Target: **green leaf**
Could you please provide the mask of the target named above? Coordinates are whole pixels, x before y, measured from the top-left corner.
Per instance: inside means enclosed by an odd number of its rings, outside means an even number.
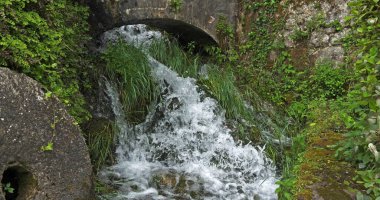
[[[42,146],[41,149],[43,151],[52,151],[53,149],[53,143],[51,142],[47,142],[49,143],[45,146]]]
[[[52,94],[52,93],[53,92],[49,91],[45,93],[45,99],[47,99],[51,98]]]
[[[11,183],[8,182],[6,185],[5,183],[4,190],[6,193],[12,193],[10,194],[14,193],[14,188],[11,187]]]
[[[365,183],[364,185],[366,188],[373,187],[374,183],[370,182],[372,183]]]

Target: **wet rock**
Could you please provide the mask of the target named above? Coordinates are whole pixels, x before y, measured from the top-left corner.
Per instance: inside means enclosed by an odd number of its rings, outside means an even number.
[[[150,183],[153,187],[158,189],[159,194],[161,194],[165,196],[170,194],[174,196],[183,198],[184,199],[202,199],[201,197],[205,195],[204,193],[203,186],[200,179],[196,177],[186,175],[178,172],[174,170],[163,170],[155,172]]]
[[[5,68],[0,68],[0,177],[3,186],[8,183],[15,190],[13,194],[1,187],[0,190],[0,200],[7,199],[52,200],[83,200],[94,199],[93,192],[92,178],[92,173],[89,155],[84,139],[79,128],[75,123],[74,119],[68,114],[64,106],[54,97],[47,98],[40,85],[35,81],[24,75],[13,72]]]
[[[89,106],[89,110],[94,118],[102,119],[106,119],[113,120],[114,116],[109,98],[105,92],[106,89],[104,77],[99,77],[98,75],[94,75],[91,81],[95,83],[98,82],[98,85],[95,85],[92,89],[87,91],[83,94],[87,101]]]
[[[181,105],[180,99],[178,97],[174,97],[172,98],[171,98],[170,102],[167,107],[170,111],[177,110]]]

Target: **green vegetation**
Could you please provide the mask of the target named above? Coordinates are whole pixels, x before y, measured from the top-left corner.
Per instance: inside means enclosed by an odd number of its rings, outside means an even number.
[[[324,13],[320,12],[316,15],[312,16],[312,17],[308,22],[307,20],[305,29],[298,28],[295,30],[294,31],[292,35],[290,35],[290,38],[295,41],[301,41],[305,39],[308,39],[313,31],[317,30],[322,27],[326,27],[327,25],[325,21],[326,19]],[[335,21],[331,26],[333,26],[337,24],[335,23],[340,23]]]
[[[112,122],[102,119],[104,120],[96,119],[98,120],[93,119],[88,123],[84,126],[84,132],[85,132],[84,136],[87,142],[94,171],[99,172],[102,167],[107,166],[114,164],[115,160],[114,155],[116,136],[117,131],[115,131],[115,126]]]
[[[151,75],[151,70],[150,65],[146,56],[141,50],[129,44],[119,41],[118,43],[108,46],[103,56],[106,63],[106,73],[111,80],[118,80],[118,87],[121,91],[121,97],[128,120],[131,123],[138,123],[144,120],[150,104],[156,97],[158,92],[154,80]]]
[[[175,12],[177,12],[175,13],[179,12],[182,6],[183,2],[183,0],[170,0],[169,3],[170,8]]]
[[[238,90],[235,86],[235,78],[230,69],[226,69],[210,65],[205,65],[206,74],[202,75],[198,73],[201,66],[200,57],[184,51],[176,41],[170,41],[158,40],[153,42],[148,51],[151,56],[169,67],[184,77],[191,77],[199,79],[199,84],[213,97],[218,100],[222,107],[226,112],[227,117],[231,119],[239,119],[243,116],[247,115],[244,103]]]
[[[339,173],[343,167],[351,165],[358,170],[353,179],[344,179],[347,188],[355,187],[358,199],[380,199],[380,162],[378,149],[380,145],[380,52],[380,7],[379,0],[355,0],[349,3],[351,15],[347,17],[347,25],[352,31],[344,40],[347,61],[340,67],[328,60],[309,65],[301,66],[295,62],[299,58],[284,46],[285,38],[277,38],[278,34],[283,28],[283,12],[287,4],[280,4],[280,0],[242,0],[240,5],[242,10],[239,21],[243,23],[243,33],[238,33],[240,38],[235,38],[236,33],[223,16],[219,16],[216,27],[220,40],[221,48],[209,46],[208,51],[211,55],[210,61],[216,64],[205,67],[207,73],[199,74],[201,63],[201,57],[190,53],[194,47],[194,43],[189,44],[189,52],[185,52],[175,41],[155,41],[147,50],[150,55],[185,77],[197,78],[199,86],[217,100],[226,111],[227,118],[238,121],[236,138],[246,139],[267,145],[268,154],[282,170],[283,178],[278,182],[280,186],[277,191],[280,199],[309,198],[311,194],[307,188],[322,179],[322,169],[328,168],[330,173]],[[32,0],[1,0],[0,5],[0,67],[7,67],[26,74],[41,83],[46,88],[45,99],[50,98],[54,94],[65,104],[78,123],[82,125],[91,118],[80,90],[85,90],[92,86],[88,79],[91,58],[87,54],[85,45],[88,41],[87,8],[69,0],[42,1]],[[99,72],[116,81],[119,89],[128,121],[136,124],[145,119],[149,105],[157,99],[158,92],[151,74],[148,58],[140,49],[124,43],[119,42],[108,47],[100,59],[104,62],[104,71]],[[100,127],[86,129],[86,137],[95,171],[113,162],[114,126],[111,122],[95,122]],[[266,113],[272,121],[277,122],[276,116],[290,119],[288,124],[281,124],[281,128],[274,128],[275,139],[280,140],[280,145],[260,137],[258,130],[248,127],[255,119],[247,110],[245,103],[252,105],[254,110],[263,105],[261,98],[277,106]],[[310,37],[312,32],[322,28],[334,28],[336,32],[343,30],[344,26],[337,21],[326,23],[326,15],[319,13],[306,23],[306,27],[295,29],[290,37],[293,41],[301,43]],[[175,12],[179,12],[183,4],[183,0],[171,0],[169,6]],[[282,144],[281,140],[282,136],[292,137],[291,145]],[[51,140],[40,150],[45,151],[53,150],[53,144]],[[111,189],[99,184],[97,188],[99,192]],[[11,193],[12,189],[9,184],[4,184],[4,191]],[[269,60],[270,54],[276,54],[275,59]],[[366,190],[361,190],[359,184]],[[53,129],[56,123],[54,118]]]
[[[47,145],[43,146],[41,146],[41,151],[52,151],[53,149],[53,147],[54,143],[50,141],[49,141]]]
[[[237,120],[243,118],[249,121],[249,114],[239,91],[235,85],[235,77],[231,69],[224,69],[217,66],[209,66],[208,73],[207,77],[201,77],[200,84],[208,91],[211,96],[218,100],[219,104],[226,110],[226,118]]]
[[[350,79],[350,76],[346,69],[338,68],[334,68],[332,63],[326,62],[324,63],[318,63],[310,70],[306,70],[302,72],[296,72],[297,76],[287,80],[281,89],[287,95],[280,99],[283,102],[287,101],[291,103],[285,108],[288,115],[295,119],[300,123],[305,123],[308,118],[307,115],[313,107],[313,102],[319,102],[322,104],[329,101],[343,96],[347,91],[348,83]]]
[[[242,80],[247,79],[253,75],[257,74],[257,76],[265,75],[263,70],[267,65],[267,59],[270,52],[274,47],[274,43],[273,38],[276,38],[276,31],[281,28],[282,21],[275,21],[280,19],[275,19],[275,14],[278,10],[279,6],[279,2],[275,0],[265,0],[254,2],[250,0],[244,0],[242,4],[244,15],[242,16],[248,16],[249,13],[257,13],[257,16],[250,19],[250,23],[244,24],[247,28],[247,32],[245,36],[247,40],[240,46],[238,50],[246,63],[241,63],[251,66],[251,70],[245,70],[250,73],[245,75],[244,70],[241,70],[242,73],[236,75]],[[243,17],[242,21],[248,20]]]
[[[266,115],[267,119],[252,118],[251,116],[245,117],[245,120],[252,120],[253,124],[260,126],[269,126],[274,132],[273,139],[279,140],[280,145],[271,144],[272,141],[260,137],[256,130],[255,137],[250,139],[263,144],[267,144],[267,149],[271,158],[280,164],[283,158],[282,154],[285,149],[283,140],[287,130],[292,128],[285,124],[284,120],[278,120],[278,118],[285,118],[282,112],[277,112],[277,108],[263,109],[267,111],[261,111],[266,103],[263,103],[263,99],[272,102],[278,98],[282,98],[283,90],[282,81],[291,81],[288,79],[284,80],[283,72],[293,75],[295,72],[292,66],[286,62],[289,56],[286,52],[282,53],[282,57],[277,61],[276,67],[269,66],[268,57],[271,51],[277,49],[283,49],[284,44],[280,41],[274,41],[273,38],[276,38],[276,31],[280,30],[282,21],[276,22],[275,14],[279,8],[279,2],[268,0],[254,2],[247,0],[240,3],[243,10],[240,21],[243,23],[245,32],[241,33],[240,44],[236,44],[236,38],[233,37],[233,33],[223,20],[219,21],[217,28],[222,45],[223,50],[219,48],[211,48],[209,51],[214,59],[214,62],[223,69],[229,69],[229,74],[233,74],[233,83],[240,94],[237,98],[244,102],[252,105],[257,115]],[[282,128],[271,126],[277,124],[281,124]],[[244,18],[251,15],[255,13],[254,17],[248,18]],[[247,110],[244,105],[235,110],[242,108]],[[244,114],[240,116],[248,116]],[[280,103],[280,100],[275,101]],[[242,136],[247,136],[247,133]],[[243,129],[242,131],[248,131]]]
[[[343,137],[330,145],[336,148],[335,157],[350,163],[358,170],[354,178],[355,184],[361,184],[366,190],[362,191],[359,186],[355,186],[358,199],[376,199],[380,198],[379,183],[379,164],[376,158],[376,145],[380,143],[379,136],[379,98],[380,90],[379,71],[380,57],[378,52],[380,24],[378,20],[380,16],[378,2],[370,0],[359,0],[349,3],[352,12],[346,19],[352,30],[350,34],[345,38],[344,44],[349,55],[346,63],[347,69],[342,67],[337,69],[322,66],[321,70],[317,69],[321,66],[315,65],[315,73],[306,80],[308,87],[302,87],[305,81],[297,82],[301,90],[296,89],[301,100],[291,104],[287,110],[292,112],[295,106],[298,111],[289,113],[308,113],[297,116],[305,115],[305,123],[313,126],[316,132],[305,129],[302,134],[306,136],[309,142],[308,146],[311,146],[310,142],[315,135],[325,133],[330,131],[341,132]],[[311,160],[305,160],[305,154],[296,154],[301,156],[295,159],[296,163],[290,172],[284,172],[284,178],[280,183],[279,196],[289,200],[294,196],[299,197],[307,194],[307,190],[301,174],[297,174],[297,169]],[[327,27],[335,27],[337,31],[343,29],[339,23],[333,22]],[[315,118],[315,113],[320,113],[321,109],[325,114]],[[312,104],[325,105],[317,110]],[[332,163],[329,168],[340,166]],[[298,106],[301,101],[304,106]],[[326,122],[331,125],[326,126]],[[314,173],[314,178],[318,176]]]
[[[281,199],[296,199],[300,198],[311,199],[312,191],[312,185],[323,182],[330,185],[333,188],[328,195],[332,195],[331,191],[351,190],[351,188],[358,188],[352,180],[354,173],[354,169],[347,163],[336,160],[334,157],[335,150],[331,148],[343,139],[343,135],[341,133],[345,130],[344,125],[340,117],[340,111],[338,107],[338,103],[333,100],[316,99],[311,101],[306,106],[306,110],[304,115],[305,125],[298,135],[293,138],[293,144],[290,150],[285,154],[286,160],[283,170],[283,179],[277,183],[281,186],[276,190]],[[341,182],[347,183],[342,186]]]
[[[184,77],[197,77],[200,65],[201,65],[199,56],[192,56],[189,52],[185,52],[177,42],[175,41],[155,40],[148,49],[148,53],[154,58],[167,66],[168,66],[179,74]]]
[[[97,194],[101,194],[101,196],[97,196],[98,199],[101,200],[111,200],[117,198],[117,190],[114,188],[98,180],[95,183],[95,193]]]
[[[227,47],[231,46],[233,41],[234,35],[234,31],[233,27],[229,24],[228,23],[226,17],[222,16],[219,16],[216,26],[217,36],[219,39],[219,45],[223,50],[227,51],[231,51],[234,49],[228,49]],[[213,52],[217,51],[216,50],[214,46],[214,49],[209,49]],[[216,54],[214,53],[214,55],[218,55]]]
[[[349,131],[346,135],[346,140],[341,143],[337,151],[337,156],[343,159],[361,166],[356,179],[358,183],[362,183],[366,189],[366,194],[372,198],[380,199],[380,180],[379,182],[380,166],[378,158],[376,155],[376,148],[380,143],[380,72],[380,55],[379,51],[380,43],[380,5],[378,0],[357,0],[349,3],[352,14],[345,19],[351,24],[353,32],[346,38],[346,45],[347,49],[352,51],[351,55],[354,59],[354,68],[355,81],[343,103],[344,113],[341,114],[344,122]]]
[[[50,139],[46,145],[42,146],[41,146],[40,150],[44,152],[45,151],[52,151],[53,149],[54,144],[53,141],[54,138],[57,134],[56,130],[56,126],[62,118],[60,118],[56,115],[54,115],[53,120],[53,121],[50,125],[51,130],[52,128],[52,135]],[[49,97],[47,97],[51,95],[51,93],[47,92],[49,93],[45,93],[45,97],[51,98]],[[76,121],[75,123],[77,123]]]
[[[294,61],[301,58],[294,56],[284,45],[282,40],[272,40],[282,28],[281,16],[277,19],[274,13],[280,13],[286,6],[274,0],[264,0],[254,2],[247,0],[242,2],[243,12],[241,16],[241,22],[250,22],[243,25],[247,32],[242,44],[237,45],[233,42],[228,43],[229,47],[224,51],[213,49],[215,59],[217,63],[231,68],[244,99],[251,103],[255,98],[250,91],[255,91],[262,97],[276,105],[296,122],[287,134],[293,138],[292,148],[282,149],[269,147],[268,151],[272,158],[279,157],[283,159],[276,159],[277,165],[283,169],[283,178],[279,183],[278,195],[282,199],[291,199],[299,197],[307,193],[304,189],[313,183],[302,182],[313,177],[306,178],[297,171],[307,163],[317,161],[307,152],[314,151],[313,142],[318,143],[320,135],[330,142],[324,151],[331,160],[335,159],[330,147],[334,145],[337,149],[336,154],[339,158],[351,163],[355,167],[363,167],[358,172],[354,182],[350,181],[349,185],[355,185],[359,196],[375,198],[379,197],[379,173],[378,155],[376,147],[380,142],[378,138],[380,125],[379,112],[380,97],[379,66],[379,5],[377,0],[358,0],[350,3],[351,15],[348,19],[353,31],[345,40],[346,49],[349,54],[346,64],[337,67],[327,60],[311,66],[296,66]],[[336,32],[342,30],[343,26],[337,21],[326,23],[324,14],[318,14],[308,21],[305,30],[298,29],[290,36],[293,40],[301,42],[309,37],[312,32],[320,28],[334,28]],[[274,62],[268,62],[269,54],[274,51],[278,56]],[[331,166],[322,166],[342,168],[341,161],[333,160]],[[316,164],[314,169],[308,168],[313,173],[314,177],[321,165]],[[362,184],[367,189],[365,194],[361,194],[358,183]],[[222,33],[227,30],[226,25],[220,25],[218,30]],[[245,16],[255,12],[253,19],[245,20]],[[234,41],[233,37],[228,41]],[[337,132],[340,136],[336,137]]]
[[[7,67],[22,72],[35,79],[60,98],[63,103],[69,107],[70,114],[80,123],[88,119],[91,116],[85,108],[85,101],[79,91],[80,85],[84,86],[88,85],[80,79],[82,73],[88,64],[86,61],[86,49],[83,45],[90,39],[86,34],[88,29],[87,20],[88,12],[87,8],[79,5],[68,0],[44,1],[30,0],[2,0],[0,3],[0,32],[1,36],[0,41],[0,67]]]
[[[3,185],[3,190],[7,193],[13,194],[15,189],[11,186],[11,183],[7,183]]]
[[[76,120],[75,125],[84,124],[89,120],[90,115],[85,104],[85,100],[80,91],[81,90],[89,90],[92,84],[96,84],[97,79],[94,83],[89,82],[88,78],[92,72],[91,66],[92,60],[85,45],[91,38],[87,35],[88,29],[87,18],[89,14],[87,7],[70,0],[56,0],[52,1],[44,0],[1,0],[0,5],[0,67],[7,67],[25,74],[31,77],[43,85],[46,90],[44,99],[48,99],[55,95],[67,106],[70,113]],[[113,137],[106,134],[107,130],[101,130],[95,133],[93,132],[86,133],[85,136],[91,152],[91,158],[96,171],[104,164],[106,159],[111,160]],[[59,120],[54,116],[54,120],[51,124],[52,132],[52,138],[43,145],[40,150],[43,152],[52,151],[54,146],[53,139],[57,133],[55,131],[55,127]],[[12,187],[8,184],[2,185],[7,192],[13,192]]]

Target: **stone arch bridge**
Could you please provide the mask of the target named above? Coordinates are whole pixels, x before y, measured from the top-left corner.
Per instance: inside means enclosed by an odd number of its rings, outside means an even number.
[[[226,22],[234,26],[236,25],[238,6],[237,0],[87,0],[92,12],[90,20],[94,28],[94,31],[98,33],[115,27],[127,24],[134,24],[143,23],[155,27],[163,29],[169,33],[179,37],[182,42],[187,42],[196,41],[197,43],[204,44],[210,43],[210,41],[218,43],[216,26],[221,17],[225,18]],[[180,6],[173,6],[174,1],[181,2]]]

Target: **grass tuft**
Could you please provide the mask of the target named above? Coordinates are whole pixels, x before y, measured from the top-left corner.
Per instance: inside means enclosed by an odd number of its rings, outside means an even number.
[[[155,40],[151,45],[148,50],[149,55],[150,55],[154,58],[167,66],[178,73],[180,75],[184,77],[192,77],[196,79],[199,68],[201,64],[200,61],[200,57],[184,51],[178,43],[177,41]]]
[[[151,75],[151,68],[146,55],[139,49],[129,44],[120,41],[109,46],[104,53],[103,57],[106,62],[106,72],[109,78],[115,82],[117,82],[125,112],[129,122],[134,123],[138,123],[143,121],[148,111],[148,108],[151,102],[153,102],[157,95],[157,90],[155,82]]]
[[[84,127],[84,135],[89,151],[94,171],[97,172],[104,166],[113,164],[115,160],[113,151],[114,153],[115,145],[114,147],[115,139],[115,128],[113,123],[107,120],[103,119],[94,119],[87,123]]]
[[[244,101],[237,88],[235,85],[235,77],[231,70],[226,69],[222,69],[215,66],[211,66],[208,70],[208,74],[207,78],[200,79],[200,83],[205,87],[211,96],[217,99],[222,108],[226,110],[226,118],[237,120],[243,118],[250,118],[249,113],[244,105]]]

